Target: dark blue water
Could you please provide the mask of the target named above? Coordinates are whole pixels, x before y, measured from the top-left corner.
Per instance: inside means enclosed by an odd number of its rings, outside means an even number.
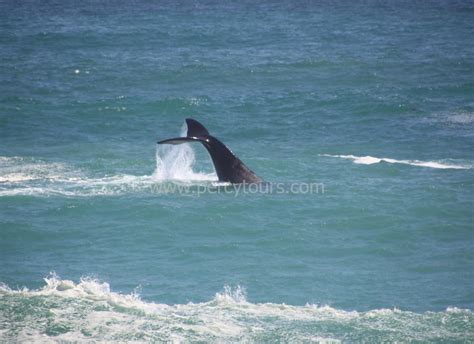
[[[0,338],[6,341],[212,341],[288,342],[473,341],[474,316],[473,191],[474,145],[474,5],[473,1],[380,2],[263,2],[259,4],[221,2],[151,3],[136,1],[132,3],[0,2],[0,283]],[[273,188],[253,190],[218,183],[210,158],[199,143],[171,147],[156,146],[156,141],[185,134],[184,118],[197,118]]]

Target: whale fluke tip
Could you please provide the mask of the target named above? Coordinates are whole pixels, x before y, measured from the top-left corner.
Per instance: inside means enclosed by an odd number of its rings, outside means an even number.
[[[190,137],[196,137],[209,136],[209,132],[208,131],[202,124],[195,120],[191,118],[187,118],[186,120],[187,128],[187,136]]]

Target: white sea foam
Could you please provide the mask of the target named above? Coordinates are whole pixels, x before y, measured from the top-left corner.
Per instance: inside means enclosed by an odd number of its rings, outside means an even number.
[[[33,341],[37,339],[61,341],[137,341],[141,342],[158,341],[204,341],[208,342],[225,341],[255,342],[269,340],[305,342],[312,340],[327,343],[336,343],[340,341],[378,341],[382,338],[387,341],[469,340],[474,338],[473,330],[474,316],[471,310],[462,310],[452,307],[443,312],[414,313],[395,309],[380,309],[364,312],[340,310],[329,306],[306,305],[302,306],[268,303],[249,303],[242,287],[231,288],[227,286],[209,302],[170,305],[143,301],[137,293],[125,294],[113,292],[108,283],[89,278],[82,278],[78,284],[52,274],[45,279],[46,285],[38,290],[19,289],[15,290],[0,284],[0,299],[3,304],[10,302],[4,312],[0,312],[0,321],[6,329],[0,333],[0,342],[20,337],[25,341]],[[31,305],[35,307],[35,313],[27,316],[21,313]],[[24,322],[7,320],[13,315]]]
[[[61,195],[71,197],[79,196],[77,197],[117,195],[125,193],[143,191],[153,191],[152,188],[156,183],[152,176],[117,175],[109,177],[97,178],[90,178],[69,172],[64,174],[60,174],[43,178],[32,175],[20,175],[14,174],[4,175],[2,181],[4,185],[0,184],[0,196],[14,196],[18,195],[45,196]]]
[[[156,152],[156,169],[152,175],[137,175],[119,174],[111,176],[97,177],[89,177],[87,172],[65,164],[48,162],[34,158],[22,157],[0,157],[0,196],[12,196],[23,195],[44,196],[59,195],[71,197],[106,196],[137,192],[162,192],[163,190],[155,186],[169,182],[177,182],[190,184],[207,182],[216,183],[218,179],[215,173],[194,172],[195,154],[190,144],[180,145],[158,145]]]
[[[474,112],[471,112],[455,110],[453,111],[436,112],[426,117],[418,118],[416,120],[422,123],[431,124],[436,124],[446,126],[464,127],[467,128],[471,127],[474,122]]]
[[[31,158],[25,157],[0,157],[0,183],[13,183],[37,180],[51,180],[60,179],[63,177],[67,178],[70,173],[66,165],[59,163],[49,163]]]
[[[465,164],[455,164],[446,162],[432,161],[406,160],[400,160],[388,158],[381,158],[369,156],[340,155],[321,154],[321,156],[338,158],[349,159],[353,160],[354,163],[359,164],[370,165],[379,163],[384,162],[394,164],[404,164],[414,166],[425,167],[437,169],[470,169],[474,166]]]
[[[470,124],[474,123],[474,113],[470,112],[472,113],[456,113],[448,116],[448,121],[458,124]]]

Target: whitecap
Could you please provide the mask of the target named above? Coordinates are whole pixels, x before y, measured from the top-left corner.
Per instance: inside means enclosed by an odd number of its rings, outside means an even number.
[[[142,300],[136,291],[126,294],[114,292],[108,283],[93,278],[83,277],[78,283],[63,279],[53,273],[45,279],[45,286],[35,290],[24,288],[14,290],[0,282],[0,294],[3,303],[9,304],[5,312],[0,312],[0,320],[5,330],[0,333],[0,341],[21,337],[26,341],[33,341],[39,336],[57,341],[63,341],[75,337],[75,341],[157,341],[255,342],[262,341],[262,338],[290,338],[296,342],[306,342],[310,339],[319,338],[331,344],[340,341],[378,341],[382,338],[388,341],[427,341],[434,340],[463,341],[473,338],[474,315],[471,310],[449,307],[446,311],[417,313],[395,309],[376,309],[364,312],[342,310],[326,305],[321,306],[309,304],[300,306],[272,303],[249,303],[244,287],[226,287],[208,302],[169,305]],[[22,305],[33,304],[37,312],[26,318],[19,324],[8,320],[9,312],[14,312],[20,301]],[[61,331],[48,336],[48,327],[58,325]],[[18,328],[22,329],[21,334],[16,333]],[[463,322],[461,327],[455,324]],[[39,304],[38,297],[42,300]]]
[[[474,113],[457,113],[449,116],[448,117],[448,121],[458,124],[469,124],[474,123]]]
[[[359,164],[370,165],[379,163],[384,162],[394,164],[404,164],[413,166],[433,168],[436,169],[471,169],[473,165],[461,164],[457,164],[445,162],[435,161],[406,160],[400,160],[389,158],[381,158],[369,156],[340,155],[320,154],[320,156],[349,159],[353,160],[354,163]]]

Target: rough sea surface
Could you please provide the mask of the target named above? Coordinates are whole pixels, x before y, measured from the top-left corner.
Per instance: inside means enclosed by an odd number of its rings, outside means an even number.
[[[182,1],[0,1],[0,342],[319,342],[323,343],[358,342],[474,342],[474,1],[390,1]],[[185,134],[184,118],[197,118],[267,182],[258,188],[219,184],[208,154],[201,145],[157,146],[156,141]]]

